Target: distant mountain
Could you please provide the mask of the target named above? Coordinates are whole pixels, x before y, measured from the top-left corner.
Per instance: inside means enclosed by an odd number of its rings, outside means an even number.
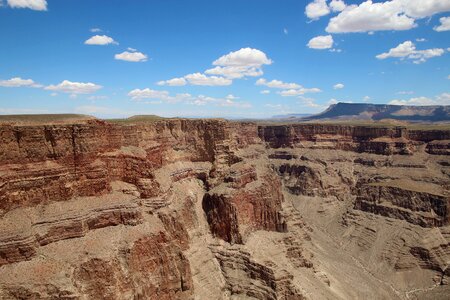
[[[405,121],[425,121],[429,122],[450,121],[450,106],[415,106],[393,105],[378,104],[356,103],[337,103],[330,106],[328,109],[321,113],[304,118],[301,120],[322,120],[326,119],[339,120],[374,120],[391,119]]]
[[[303,118],[311,116],[311,114],[286,114],[284,115],[275,115],[271,117],[274,119],[281,119],[298,118]]]

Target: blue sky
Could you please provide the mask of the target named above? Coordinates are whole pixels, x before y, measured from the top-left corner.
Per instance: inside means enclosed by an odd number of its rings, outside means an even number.
[[[169,116],[245,117],[259,118],[288,113],[316,113],[337,102],[365,102],[419,105],[450,104],[450,0],[333,1],[247,0],[217,1],[213,0],[103,1],[72,0],[0,0],[0,114],[23,113],[84,113],[106,118],[145,114]]]

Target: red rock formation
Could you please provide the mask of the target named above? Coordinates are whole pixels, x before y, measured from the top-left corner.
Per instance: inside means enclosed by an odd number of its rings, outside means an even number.
[[[0,229],[0,298],[73,299],[82,297],[109,299],[192,299],[195,294],[195,282],[208,282],[209,270],[192,274],[190,259],[204,255],[213,260],[217,277],[225,294],[262,299],[304,299],[298,285],[304,281],[310,292],[316,288],[314,276],[320,277],[320,286],[330,290],[322,298],[355,296],[338,289],[346,284],[332,286],[339,277],[335,274],[328,276],[313,269],[321,263],[304,258],[302,243],[311,239],[299,211],[292,204],[303,196],[315,197],[314,201],[326,203],[316,211],[325,214],[334,209],[343,215],[336,217],[348,231],[335,238],[349,237],[348,245],[360,235],[361,254],[371,249],[370,239],[379,238],[375,230],[357,218],[363,216],[371,220],[384,217],[396,219],[418,232],[432,228],[443,231],[433,243],[408,241],[401,253],[393,247],[379,255],[399,270],[411,270],[416,265],[441,274],[441,282],[446,282],[445,259],[450,253],[447,228],[450,222],[447,169],[449,131],[441,130],[420,131],[399,127],[392,128],[319,124],[265,125],[217,120],[191,120],[176,119],[123,125],[91,120],[78,124],[22,126],[0,125]],[[262,231],[277,241],[277,250],[255,259],[251,253],[258,245],[247,243]],[[415,176],[426,188],[384,183]],[[267,261],[275,252],[284,256],[277,265]],[[395,174],[377,172],[376,168],[395,169]],[[337,157],[336,150],[347,150],[345,157]],[[319,253],[337,245],[333,244],[319,249]],[[329,228],[337,224],[331,220],[325,222]],[[328,237],[322,232],[318,244]],[[396,162],[399,155],[411,155]],[[41,282],[36,274],[43,274]],[[287,148],[276,151],[269,148]]]

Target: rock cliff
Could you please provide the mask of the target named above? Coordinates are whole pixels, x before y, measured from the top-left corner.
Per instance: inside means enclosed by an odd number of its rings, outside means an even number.
[[[65,124],[0,125],[0,298],[7,299],[323,299],[376,298],[403,299],[419,298],[426,293],[449,296],[450,226],[450,165],[449,150],[450,130],[414,130],[407,127],[382,127],[315,124],[264,125],[248,122],[232,122],[216,119],[205,120],[163,119],[150,122],[111,123],[93,119]]]

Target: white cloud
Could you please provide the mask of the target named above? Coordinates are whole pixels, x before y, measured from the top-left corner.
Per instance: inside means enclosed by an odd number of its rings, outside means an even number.
[[[305,9],[305,13],[307,17],[313,20],[316,20],[323,16],[327,15],[331,12],[326,2],[326,0],[314,0],[314,1],[308,4]]]
[[[39,88],[43,86],[41,85],[36,83],[31,79],[23,79],[19,77],[15,77],[7,80],[0,80],[0,86],[3,87],[30,87]]]
[[[57,95],[59,94],[54,92],[49,95],[53,97],[59,96]]]
[[[248,108],[252,106],[247,102],[235,101],[240,98],[231,94],[226,96],[227,97],[219,98],[211,97],[203,95],[193,96],[190,94],[177,94],[172,97],[168,91],[160,91],[147,88],[144,89],[135,89],[129,92],[128,96],[137,101],[142,102],[142,100],[147,99],[160,100],[156,101],[143,102],[149,104],[158,104],[162,102],[162,101],[170,103],[183,103],[192,105],[203,106],[209,104],[222,107],[233,107]]]
[[[8,5],[13,8],[28,8],[34,10],[42,11],[46,11],[47,9],[47,1],[45,0],[7,0]]]
[[[424,38],[416,38],[416,41],[419,42],[425,42],[428,41]]]
[[[338,83],[334,85],[333,88],[334,89],[343,89],[344,88],[344,84],[340,83]]]
[[[450,93],[443,93],[433,98],[423,97],[416,97],[405,100],[401,100],[395,99],[390,101],[389,104],[396,105],[414,105],[418,106],[429,105],[450,105]]]
[[[191,85],[212,86],[224,86],[231,85],[233,80],[225,78],[216,76],[207,76],[203,74],[199,73],[192,73],[194,74],[189,74],[184,77]]]
[[[102,87],[103,86],[92,83],[73,82],[66,80],[63,81],[57,85],[50,85],[44,88],[46,90],[69,93],[73,95],[80,94],[88,94],[93,93],[97,91],[102,88]]]
[[[406,30],[415,27],[414,19],[403,14],[397,1],[390,1],[378,3],[372,3],[372,1],[367,1],[357,5],[352,5],[348,6],[338,15],[330,19],[328,26],[326,27],[326,31],[332,33],[357,32],[362,32],[382,30]]]
[[[445,31],[449,31],[450,29],[450,17],[442,17],[439,19],[441,24],[440,25],[433,28],[436,31],[440,32]]]
[[[197,72],[192,74],[189,74],[181,78],[175,78],[177,83],[182,83],[182,78],[192,85],[223,86],[232,84],[233,79],[238,79],[246,77],[255,77],[263,75],[262,66],[272,64],[272,60],[269,59],[265,53],[257,49],[249,48],[241,48],[240,50],[234,51],[222,56],[213,62],[214,68],[207,69],[204,73]],[[167,84],[168,81],[159,81],[158,84],[162,85]],[[208,75],[217,75],[215,76],[206,76]]]
[[[102,32],[102,29],[98,28],[91,28],[90,31],[91,32],[95,33],[98,32]]]
[[[333,44],[333,39],[331,35],[326,35],[328,36],[318,36],[313,38],[309,41],[307,45],[309,48],[316,49],[328,49],[332,48]]]
[[[417,19],[431,16],[437,13],[445,12],[450,10],[450,1],[446,0],[395,0],[391,2],[395,2],[400,4],[404,13],[409,16]]]
[[[168,80],[164,81],[160,81],[156,84],[158,85],[163,86],[165,85],[170,86],[182,86],[186,85],[186,80],[183,78],[175,78]]]
[[[327,102],[328,107],[330,105],[337,104],[339,101],[333,98],[331,99]]]
[[[218,66],[249,67],[260,67],[263,65],[268,65],[272,64],[272,60],[267,57],[265,53],[257,49],[249,48],[241,48],[240,50],[228,53],[229,54],[224,55],[215,61],[214,60],[213,65]]]
[[[262,78],[256,81],[256,85],[265,86],[272,88],[287,89],[298,89],[302,87],[302,86],[296,83],[286,83],[282,81],[278,80],[273,80],[268,82],[266,79]]]
[[[436,48],[423,50],[417,50],[413,42],[409,41],[406,41],[391,49],[387,52],[377,55],[376,58],[381,60],[392,57],[396,58],[405,59],[409,59],[413,60],[413,62],[417,64],[425,62],[429,58],[440,56],[444,54],[445,50],[440,48]]]
[[[118,44],[114,39],[108,36],[104,35],[96,35],[94,36],[93,36],[84,42],[84,44],[91,45],[103,45],[114,44]]]
[[[262,94],[270,94],[270,90],[263,90],[259,92]]]
[[[147,88],[143,89],[135,89],[129,92],[128,95],[130,97],[134,100],[147,99],[166,99],[170,96],[168,91],[164,91],[154,90]]]
[[[277,93],[281,95],[282,96],[297,96],[302,95],[308,93],[316,93],[321,92],[321,90],[317,88],[305,88],[299,84],[295,83],[286,83],[282,81],[278,80],[267,81],[266,79],[262,78],[261,78],[257,80],[255,84],[261,86],[266,86],[270,88],[274,88],[281,89],[283,90]]]
[[[371,100],[371,97],[369,96],[364,96],[363,98],[363,102],[367,102]]]
[[[119,54],[115,54],[114,58],[117,60],[121,60],[131,62],[143,62],[147,61],[148,57],[146,54],[140,52],[134,51],[125,51]]]
[[[218,75],[226,77],[230,79],[239,79],[245,77],[255,77],[263,75],[263,73],[261,69],[257,67],[237,66],[229,66],[225,67],[217,66],[217,67],[210,69],[206,70],[205,73],[207,74],[214,75]]]
[[[317,93],[321,92],[321,90],[317,88],[306,88],[302,87],[298,89],[292,89],[280,91],[279,94],[284,97],[288,97],[297,96],[303,95],[307,93]]]
[[[300,105],[308,107],[317,108],[324,108],[323,106],[316,103],[315,104],[315,99],[302,96],[299,96],[298,99],[300,100],[299,103]]]
[[[329,5],[329,6],[333,12],[339,12],[343,11],[346,7],[346,4],[341,0],[332,0]]]
[[[408,30],[417,26],[414,20],[431,16],[437,13],[448,11],[450,10],[450,1],[446,0],[396,0],[374,3],[370,0],[364,2],[359,5],[349,5],[338,15],[330,19],[326,31],[332,33],[357,32],[366,32],[382,30]]]

